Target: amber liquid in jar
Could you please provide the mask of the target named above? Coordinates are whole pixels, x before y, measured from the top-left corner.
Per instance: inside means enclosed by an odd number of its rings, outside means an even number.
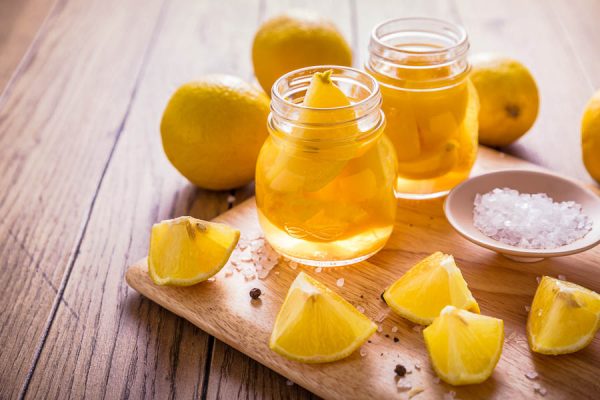
[[[393,230],[396,206],[394,190],[396,160],[392,144],[383,133],[385,122],[380,106],[381,101],[376,80],[364,73],[350,68],[338,67],[310,67],[287,74],[274,84],[272,100],[272,112],[269,118],[270,135],[260,152],[256,173],[256,197],[259,221],[269,243],[282,255],[308,265],[321,266],[339,266],[363,260],[382,248]],[[301,105],[310,77],[324,68],[333,68],[332,78],[352,102],[351,106],[327,109],[308,108]]]
[[[476,158],[479,104],[475,89],[468,78],[469,66],[466,56],[469,45],[465,31],[461,27],[439,20],[410,18],[389,21],[378,25],[373,32],[370,45],[370,56],[365,69],[379,81],[383,99],[383,108],[387,121],[386,133],[393,143],[398,157],[398,176],[396,184],[397,197],[422,199],[442,196],[459,183],[468,177]]]

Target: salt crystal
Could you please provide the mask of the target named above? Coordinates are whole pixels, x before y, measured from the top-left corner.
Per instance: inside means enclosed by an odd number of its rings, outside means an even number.
[[[412,330],[419,333],[422,331],[422,326],[418,325],[416,325],[412,327]]]
[[[322,272],[322,268],[321,267],[317,267],[315,270],[316,273],[318,273]]]
[[[541,277],[537,276],[536,279],[537,283],[539,284],[541,281]]]
[[[381,333],[383,330],[384,329],[380,326],[377,327],[377,332]]]
[[[227,202],[230,203],[234,203],[236,201],[236,197],[232,195],[229,195],[227,198]]]
[[[528,379],[533,380],[537,379],[539,375],[538,374],[536,371],[530,371],[525,374],[525,375]]]
[[[298,263],[294,261],[290,261],[289,263],[289,267],[293,270],[297,270],[296,269],[298,265]]]
[[[216,277],[210,277],[212,278],[208,278],[207,281],[210,282],[214,282],[216,281]]]
[[[225,272],[225,277],[230,277],[233,273],[234,272],[230,269],[227,269]]]
[[[416,363],[415,362],[414,367],[415,369],[419,371],[421,370],[421,368],[420,364]]]
[[[397,388],[398,390],[403,391],[409,390],[412,388],[412,384],[409,382],[403,379],[399,379],[397,383]]]
[[[392,333],[396,333],[398,331],[398,327],[397,326],[393,326],[391,330]]]
[[[286,380],[286,385],[288,386],[292,386],[295,384],[290,380]]]
[[[558,277],[559,280],[564,280],[562,281],[566,280],[566,276],[565,275],[559,274]]]
[[[281,273],[279,271],[275,271],[274,273],[275,275],[279,275]]]
[[[337,278],[336,285],[339,287],[343,287],[345,282],[344,278],[339,278],[338,280]]]
[[[375,318],[375,322],[379,323],[383,322],[383,321],[388,315],[390,311],[391,310],[387,309],[386,310],[382,312]]]
[[[474,226],[488,237],[513,246],[536,249],[547,249],[560,247],[582,238],[592,229],[592,220],[584,214],[581,205],[572,201],[564,202],[555,202],[546,193],[532,194],[520,193],[515,190],[507,188],[501,189],[497,188],[483,195],[477,194],[474,201],[473,220]]]
[[[366,350],[365,350],[361,348],[359,352],[359,353],[361,357],[365,357],[367,354]]]
[[[526,312],[529,312],[530,310],[530,306],[524,306]]]
[[[361,313],[364,313],[365,311],[364,307],[363,307],[359,305],[355,307],[357,308],[356,309]]]

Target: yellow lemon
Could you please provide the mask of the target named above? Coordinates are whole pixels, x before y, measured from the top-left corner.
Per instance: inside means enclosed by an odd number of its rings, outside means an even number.
[[[407,319],[418,324],[429,325],[436,318],[445,306],[450,305],[480,313],[479,307],[472,295],[459,269],[456,265],[453,257],[440,252],[436,252],[418,263],[414,266],[384,292],[384,298],[386,302],[394,312]]]
[[[301,272],[296,278],[290,287],[283,304],[277,316],[270,340],[269,347],[281,355],[290,359],[307,363],[317,363],[334,361],[347,357],[357,349],[374,333],[377,328],[375,324],[348,302],[316,280]]]
[[[236,77],[227,75],[209,75],[197,81],[184,84],[172,96],[163,114],[161,128],[163,148],[169,160],[178,171],[193,183],[202,188],[214,190],[225,190],[245,185],[253,179],[257,157],[263,143],[268,135],[266,125],[269,112],[269,99],[264,93]]]
[[[571,353],[586,347],[592,340],[600,327],[600,294],[572,283],[544,276],[538,287],[531,306],[527,323],[527,334],[530,347],[534,352],[554,355]]]
[[[439,377],[447,383],[454,385],[476,384],[485,381],[492,373],[502,353],[504,337],[503,320],[477,314],[451,306],[446,306],[431,325],[422,331],[433,367]]]
[[[582,136],[582,151],[584,164],[588,172],[596,181],[600,183],[600,89],[593,96],[587,104],[585,110],[582,120],[581,130]]]
[[[290,71],[305,67],[319,65],[335,65],[350,66],[352,62],[352,54],[351,49],[341,33],[331,21],[316,14],[302,10],[294,10],[272,18],[263,23],[255,35],[252,51],[254,70],[257,79],[265,91],[270,94],[273,83],[281,76]]]
[[[539,102],[538,88],[532,75],[526,67],[518,61],[496,54],[482,54],[474,56],[471,60],[472,65],[471,78],[478,92],[480,104],[479,121],[479,143],[491,146],[505,146],[515,141],[528,131],[534,123],[538,114]]]
[[[204,281],[219,272],[228,260],[239,239],[240,234],[238,230],[223,224],[204,221],[185,216],[170,220],[166,220],[156,224],[152,227],[148,262],[149,274],[154,283],[161,285],[188,286]]]

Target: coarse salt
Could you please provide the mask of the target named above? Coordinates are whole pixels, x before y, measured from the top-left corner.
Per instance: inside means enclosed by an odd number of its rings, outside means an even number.
[[[525,375],[528,379],[533,380],[537,379],[539,375],[538,374],[536,371],[530,371],[525,374]]]
[[[359,305],[355,307],[357,308],[356,309],[361,313],[364,313],[365,311],[364,307],[363,307]]]
[[[318,273],[322,272],[322,267],[317,267],[315,270],[316,273]]]
[[[344,278],[339,278],[338,280],[337,278],[336,285],[339,287],[343,287],[345,282]]]
[[[563,280],[564,282],[566,280],[566,276],[561,274],[559,274],[558,277],[559,280]]]
[[[398,327],[397,326],[393,326],[391,330],[392,333],[396,333],[398,331]]]
[[[474,203],[473,218],[474,226],[485,235],[491,238],[516,247],[532,249],[549,249],[564,246],[584,237],[592,228],[592,220],[584,214],[581,205],[573,201],[555,202],[545,193],[532,194],[520,193],[513,189],[505,188],[501,189],[497,188],[485,194],[477,194]]]

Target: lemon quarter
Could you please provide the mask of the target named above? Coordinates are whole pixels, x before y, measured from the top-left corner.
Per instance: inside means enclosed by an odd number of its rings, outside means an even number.
[[[204,281],[219,272],[228,260],[239,239],[240,232],[236,229],[224,224],[204,221],[190,217],[185,216],[170,220],[166,220],[156,224],[152,227],[148,262],[149,274],[154,283],[161,285],[188,286]]]

